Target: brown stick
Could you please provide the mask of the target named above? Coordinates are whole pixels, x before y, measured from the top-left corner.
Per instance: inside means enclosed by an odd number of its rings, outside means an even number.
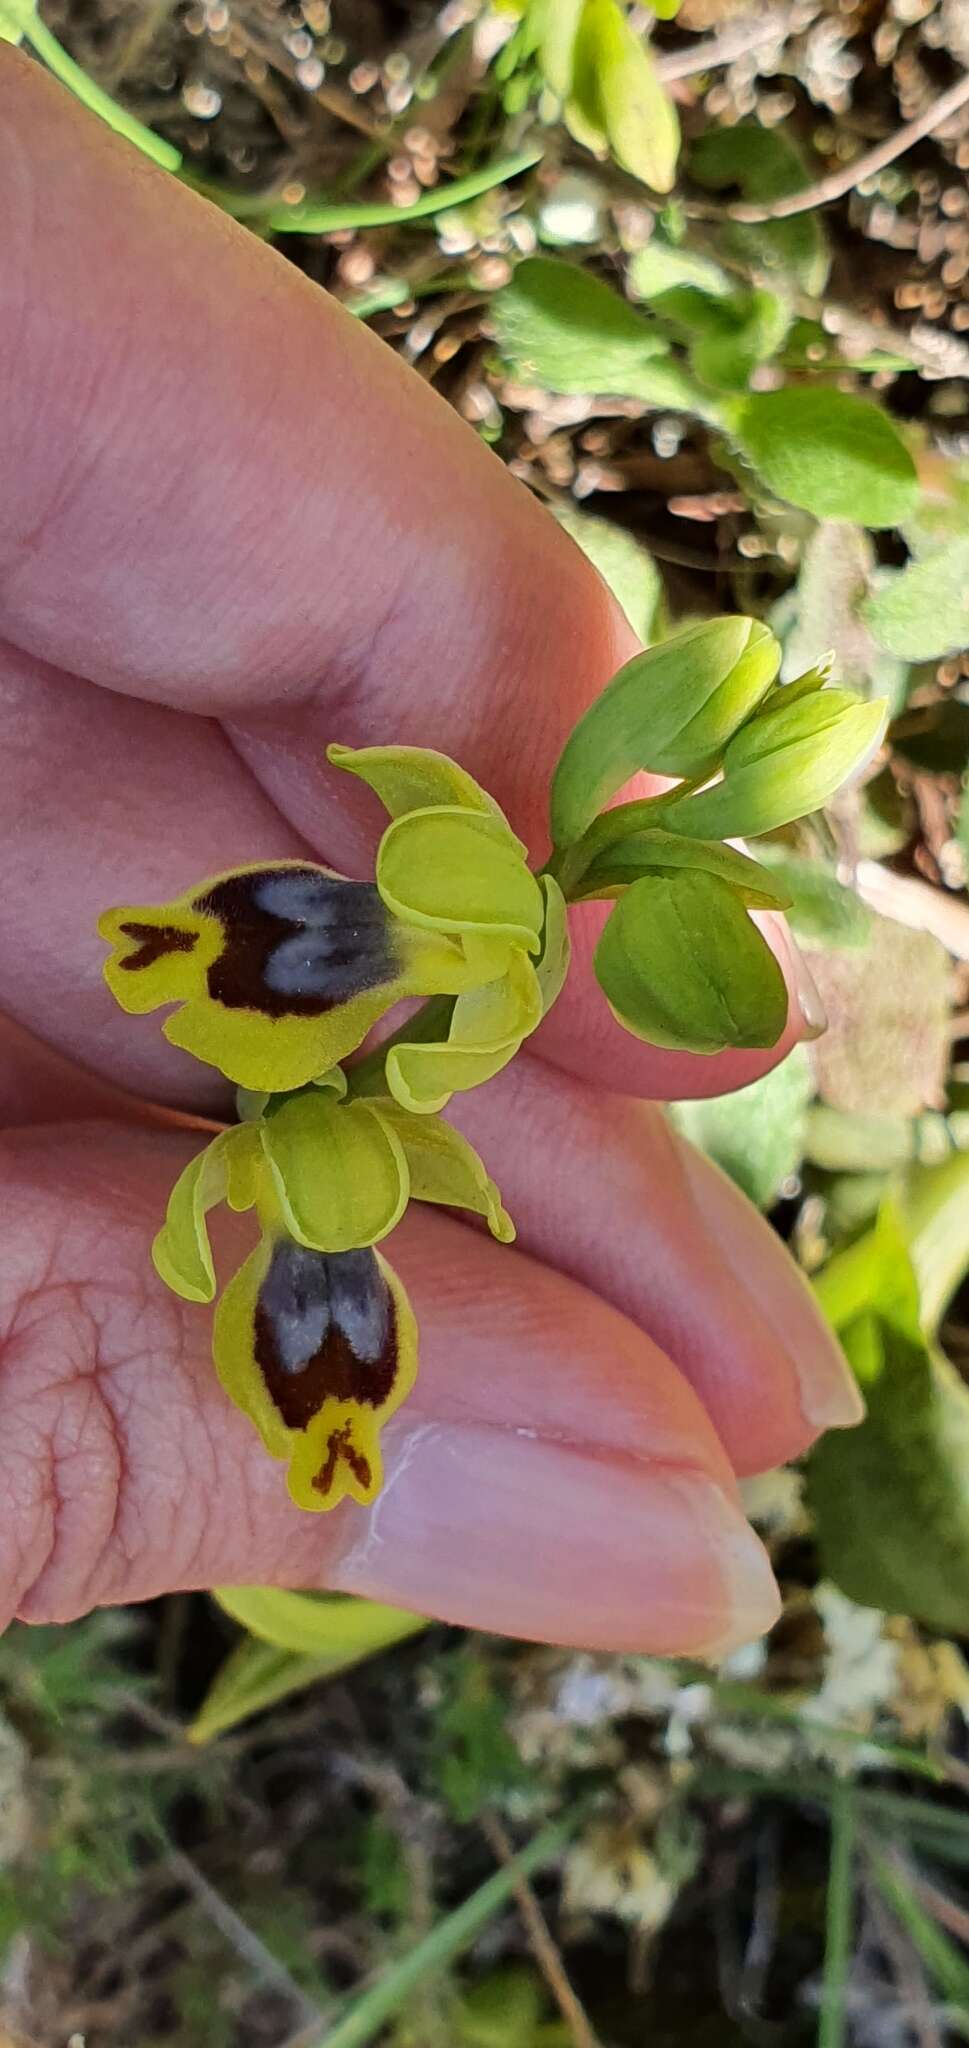
[[[525,1929],[531,1950],[577,2048],[602,2048],[600,2043],[568,1978],[562,1959],[532,1888],[526,1877],[518,1876],[513,1883],[512,1889]],[[481,1816],[482,1830],[497,1860],[505,1867],[513,1861],[514,1850],[502,1823],[493,1813]]]
[[[730,63],[766,43],[785,36],[798,25],[798,9],[781,7],[751,18],[731,23],[719,33],[704,39],[683,50],[656,55],[655,67],[658,76],[665,84]]]
[[[837,200],[901,156],[919,141],[933,132],[969,101],[969,75],[968,71],[918,117],[841,171],[832,173],[800,191],[786,195],[769,204],[738,203],[725,209],[710,209],[710,217],[726,217],[745,224],[759,224],[793,217]]]

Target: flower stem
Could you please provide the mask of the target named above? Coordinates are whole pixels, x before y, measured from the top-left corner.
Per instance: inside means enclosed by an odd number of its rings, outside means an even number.
[[[181,153],[176,147],[157,135],[122,107],[87,75],[69,54],[35,10],[28,16],[23,29],[24,37],[52,73],[87,107],[159,165],[173,172],[178,171],[182,163]]]

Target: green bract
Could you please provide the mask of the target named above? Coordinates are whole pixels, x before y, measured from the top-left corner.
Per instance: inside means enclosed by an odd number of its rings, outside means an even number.
[[[657,828],[620,832],[623,812],[604,814],[603,825],[613,816],[617,819],[617,837],[603,844],[572,888],[573,900],[616,897],[647,873],[693,870],[712,875],[727,883],[743,903],[752,908],[784,910],[792,899],[783,882],[735,848],[715,842],[692,840]]]
[[[730,739],[761,701],[779,671],[780,647],[768,628],[750,618],[723,617],[687,629],[634,657],[612,680],[570,735],[554,773],[551,804],[552,836],[559,848],[577,840],[603,805],[639,770],[690,778],[713,769]]]

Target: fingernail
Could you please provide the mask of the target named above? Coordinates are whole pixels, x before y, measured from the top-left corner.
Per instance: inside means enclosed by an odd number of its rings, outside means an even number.
[[[794,993],[801,1020],[800,1037],[802,1041],[814,1041],[827,1030],[829,1022],[821,992],[805,957],[796,944],[790,941],[790,955]]]
[[[773,1237],[768,1224],[728,1178],[681,1141],[681,1159],[700,1214],[720,1245],[729,1246],[735,1287],[740,1281],[745,1294],[776,1343],[778,1356],[787,1360],[796,1382],[798,1406],[814,1437],[829,1427],[852,1427],[864,1418],[865,1408],[854,1376],[800,1266]]]
[[[706,1474],[543,1440],[532,1434],[479,1423],[406,1425],[402,1418],[392,1445],[384,1491],[359,1532],[346,1523],[350,1542],[329,1575],[340,1588],[488,1631],[592,1649],[654,1654],[717,1655],[764,1632],[776,1619],[780,1602],[766,1554],[736,1506]]]

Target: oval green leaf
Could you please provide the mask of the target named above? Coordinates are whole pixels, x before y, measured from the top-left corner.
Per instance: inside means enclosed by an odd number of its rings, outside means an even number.
[[[872,402],[844,392],[807,386],[753,394],[737,406],[730,426],[743,455],[772,493],[822,519],[854,520],[874,529],[899,525],[913,509],[918,495],[918,480],[913,459],[888,415]]]

